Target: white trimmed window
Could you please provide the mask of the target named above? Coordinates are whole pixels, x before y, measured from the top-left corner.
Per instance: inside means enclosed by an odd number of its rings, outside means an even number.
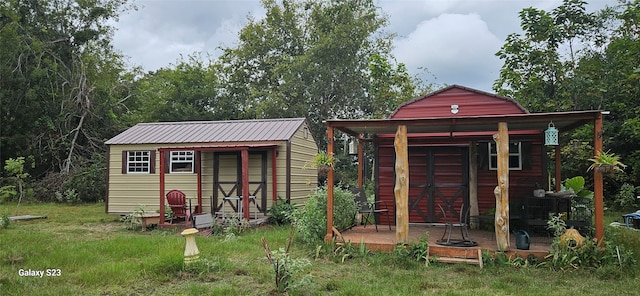
[[[127,151],[126,173],[133,174],[137,173],[144,174],[149,174],[151,170],[151,157],[150,155],[151,151]]]
[[[171,151],[170,162],[170,173],[194,173],[194,151]]]
[[[523,166],[522,155],[522,147],[521,142],[509,142],[509,170],[522,170]],[[497,170],[497,150],[495,141],[491,141],[488,143],[489,147],[489,170]]]

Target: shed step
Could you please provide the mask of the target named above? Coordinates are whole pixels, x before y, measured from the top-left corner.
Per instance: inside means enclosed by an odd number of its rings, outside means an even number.
[[[476,258],[469,258],[449,257],[437,257],[437,261],[439,262],[448,263],[464,263],[478,265],[482,268],[483,268],[483,262],[482,257],[481,250],[478,249],[478,257]]]

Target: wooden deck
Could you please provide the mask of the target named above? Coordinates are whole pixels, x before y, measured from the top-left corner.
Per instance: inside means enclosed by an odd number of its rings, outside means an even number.
[[[461,247],[443,246],[435,243],[442,237],[445,227],[441,226],[414,224],[410,224],[409,229],[409,240],[412,242],[417,242],[419,237],[429,231],[429,242],[430,256],[477,258],[479,249],[483,251],[498,252],[495,237],[492,231],[484,230],[469,230],[470,239],[477,242],[477,246],[469,247]],[[391,231],[387,225],[378,225],[378,233],[373,225],[356,226],[341,233],[345,242],[349,241],[355,245],[359,245],[362,241],[368,249],[374,251],[391,252],[396,246],[396,239],[395,226],[391,226]],[[531,236],[531,241],[529,250],[520,250],[516,249],[515,235],[511,233],[510,238],[511,250],[507,251],[507,255],[512,256],[517,255],[526,259],[530,254],[543,259],[549,252],[552,238],[548,236]],[[455,228],[450,239],[460,239],[460,234],[459,229]],[[341,241],[340,236],[336,240]]]

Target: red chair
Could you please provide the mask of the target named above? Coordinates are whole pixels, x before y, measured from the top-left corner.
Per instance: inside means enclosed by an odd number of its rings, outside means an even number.
[[[179,218],[187,221],[189,217],[189,214],[187,210],[186,195],[182,191],[174,189],[170,191],[166,194],[167,201],[170,208],[171,208],[172,214],[171,218],[170,223],[173,223],[173,218]]]

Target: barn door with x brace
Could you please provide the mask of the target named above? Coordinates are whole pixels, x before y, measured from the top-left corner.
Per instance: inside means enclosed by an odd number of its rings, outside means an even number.
[[[220,212],[225,204],[224,198],[229,197],[242,195],[242,165],[240,152],[215,152],[213,162],[213,189],[212,208],[215,208],[214,212]],[[255,164],[254,159],[259,156],[260,169],[252,165],[249,166],[250,174],[249,187],[249,194],[256,197],[255,206],[259,212],[265,213],[266,209],[267,195],[266,187],[267,173],[267,153],[264,151],[249,151],[250,164]],[[228,202],[227,206],[232,208],[233,211],[237,211],[237,203],[232,202]],[[259,174],[258,180],[254,180],[257,174]]]
[[[430,223],[443,222],[443,216],[438,206],[442,206],[447,212],[447,216],[459,217],[459,211],[464,203],[466,209],[469,203],[468,190],[468,149],[464,147],[409,147],[409,222],[414,223]]]

